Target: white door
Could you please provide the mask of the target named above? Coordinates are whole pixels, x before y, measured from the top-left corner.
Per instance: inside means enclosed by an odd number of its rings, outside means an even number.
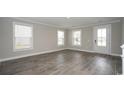
[[[111,41],[110,43],[111,39],[110,41],[111,37],[111,32],[110,34],[111,30],[111,25],[105,25],[103,26],[98,26],[94,28],[94,42],[93,40],[94,44],[94,51],[100,53],[104,53],[109,54],[110,53],[110,49]]]

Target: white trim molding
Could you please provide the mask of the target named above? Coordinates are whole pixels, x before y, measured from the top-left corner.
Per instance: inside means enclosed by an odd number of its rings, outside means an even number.
[[[55,25],[45,23],[41,22],[39,22],[31,20],[21,17],[11,17],[9,18],[14,19],[22,21],[31,22],[32,23],[44,25],[56,28],[61,28],[65,29],[65,28],[69,29],[73,29],[77,28],[75,29],[83,28],[91,26],[96,26],[100,24],[101,25],[109,24],[113,23],[122,22],[120,20],[116,20],[110,21],[102,22],[91,24],[78,26],[72,27],[66,27]]]
[[[121,47],[122,49],[122,56],[121,54],[122,60],[122,73],[124,76],[124,43]]]
[[[14,19],[22,21],[30,22],[31,23],[44,25],[56,28],[62,28],[56,25],[53,25],[40,22],[33,21],[28,19],[26,19],[19,17],[12,17],[12,19]],[[11,18],[11,17],[10,16],[10,18]]]
[[[59,49],[47,51],[40,52],[29,54],[18,56],[7,58],[0,59],[0,62],[2,62],[16,59],[27,57],[38,55],[43,54],[55,52],[68,49],[71,50],[79,51],[92,53],[99,53],[98,52],[87,50],[76,49],[74,48],[62,48],[64,49]],[[115,56],[119,57],[123,57],[119,54],[115,54],[111,53],[113,54],[106,54],[107,55]],[[106,53],[100,53],[98,54],[104,54]]]
[[[65,50],[65,48],[61,49],[59,49],[47,51],[40,52],[29,54],[18,56],[6,58],[0,59],[0,62],[2,62],[16,59],[27,57],[38,55],[43,54],[55,52],[63,50]]]
[[[80,29],[74,29],[76,30],[72,30],[72,46],[81,47],[82,43],[82,30]],[[80,45],[75,45],[74,42],[74,33],[79,31],[80,33]]]
[[[33,50],[33,46],[34,46],[33,42],[33,38],[34,34],[33,36],[34,29],[33,28],[33,24],[29,24],[21,22],[13,22],[13,50],[14,52],[21,51],[29,50]],[[16,49],[15,44],[15,25],[26,26],[30,27],[31,29],[31,35],[32,33],[31,42],[31,47],[29,48]]]
[[[83,26],[71,27],[71,29],[76,29],[88,27],[94,26],[103,25],[115,23],[122,22],[119,20],[113,20],[115,21],[110,21],[106,22],[96,23]]]
[[[116,54],[112,53],[110,54],[104,53],[100,53],[95,51],[89,50],[84,50],[73,48],[68,48],[66,49],[72,50],[79,51],[92,53],[96,53],[108,55],[113,56],[121,57],[121,54]]]
[[[124,48],[124,44],[120,47],[123,48]]]
[[[105,24],[107,25],[103,25],[95,26],[93,31],[93,50],[96,51],[100,51],[103,52],[99,49],[105,50],[103,51],[106,51],[106,54],[111,54],[111,24]],[[95,42],[94,41],[97,40],[97,35],[96,37],[97,29],[101,29],[102,28],[106,28],[107,32],[106,31],[107,36],[106,39],[107,39],[106,43],[106,47],[101,47],[97,46]]]
[[[57,30],[57,46],[60,47],[64,46],[65,45],[65,31],[61,30]],[[59,44],[59,38],[60,40],[59,33],[60,32],[62,32],[64,36],[64,38],[60,38],[62,39],[63,39],[63,40],[62,44]]]

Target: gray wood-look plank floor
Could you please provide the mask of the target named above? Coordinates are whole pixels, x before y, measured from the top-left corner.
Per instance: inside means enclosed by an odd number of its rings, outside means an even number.
[[[93,53],[82,52],[69,50],[65,50],[61,51],[45,54],[34,56],[19,59],[3,62],[0,65],[0,74],[3,75],[114,75],[121,74],[122,72],[122,61],[120,57],[116,57],[112,56],[99,54]]]

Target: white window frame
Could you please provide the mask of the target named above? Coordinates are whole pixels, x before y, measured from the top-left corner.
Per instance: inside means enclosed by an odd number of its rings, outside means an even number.
[[[103,27],[108,28],[109,28],[109,34],[108,32],[109,37],[108,35],[109,40],[108,38],[109,42],[108,47],[107,46],[108,53],[106,54],[111,54],[111,35],[112,33],[111,28],[111,24],[104,24],[106,25],[94,26],[94,27],[93,31],[94,30],[93,39],[92,43],[93,41],[93,48],[95,52],[96,50],[95,51],[96,45],[94,41],[96,36],[95,33],[96,30],[100,28],[105,28]]]
[[[19,51],[32,50],[33,48],[33,26],[34,25],[25,23],[19,22],[13,22],[13,51],[15,52]],[[15,43],[15,25],[17,25],[28,26],[32,28],[32,33],[31,46],[30,48],[17,49],[16,50]]]
[[[60,48],[60,46],[64,46],[65,44],[65,31],[61,30],[57,30],[57,44]],[[64,37],[63,44],[61,45],[58,44],[58,33],[59,31],[64,33]]]
[[[82,30],[80,29],[76,29],[78,30],[73,30],[72,33],[72,45],[75,46],[79,46],[79,48],[82,44]],[[74,37],[73,36],[74,32],[78,32],[76,31],[80,31],[80,45],[75,45],[74,42]]]

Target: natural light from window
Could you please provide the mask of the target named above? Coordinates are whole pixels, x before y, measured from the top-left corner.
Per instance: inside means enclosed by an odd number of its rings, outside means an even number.
[[[58,31],[58,46],[63,46],[64,44],[64,31]]]
[[[81,31],[74,31],[73,34],[73,45],[78,46],[82,45],[81,44]]]
[[[97,32],[97,45],[100,46],[106,47],[106,28],[100,28],[102,29],[98,29]]]
[[[33,45],[32,42],[33,44],[32,40],[33,36],[32,38],[32,26],[25,25],[17,23],[14,23],[14,49],[17,50],[30,49],[34,46]]]

